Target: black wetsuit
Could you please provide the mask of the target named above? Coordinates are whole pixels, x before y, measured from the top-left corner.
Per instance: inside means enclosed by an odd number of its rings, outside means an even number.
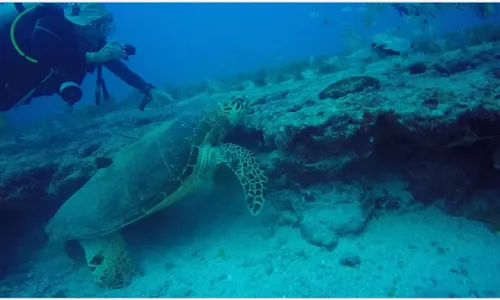
[[[71,81],[80,85],[87,73],[95,72],[96,66],[87,64],[85,58],[86,52],[96,52],[105,45],[105,41],[97,45],[92,45],[82,40],[75,31],[73,24],[64,17],[63,9],[54,4],[40,6],[28,12],[18,20],[15,29],[15,39],[19,47],[26,56],[36,59],[38,63],[31,62],[16,51],[10,37],[10,25],[0,29],[0,111],[7,111],[27,95],[36,87],[36,91],[23,103],[28,103],[34,97],[59,93],[59,88],[63,82]],[[152,85],[146,82],[139,76],[130,70],[122,61],[114,60],[102,65],[129,85],[148,95]],[[53,69],[62,70],[48,79],[42,87],[40,83],[51,73]]]

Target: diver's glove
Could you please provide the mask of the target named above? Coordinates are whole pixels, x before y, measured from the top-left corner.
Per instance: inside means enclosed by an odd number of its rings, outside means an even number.
[[[85,54],[86,63],[91,64],[102,64],[114,60],[120,60],[125,58],[126,54],[123,49],[123,45],[117,41],[114,40],[107,43],[102,49],[97,52],[89,52]]]
[[[141,91],[145,96],[139,106],[139,109],[142,110],[152,101],[160,105],[161,104],[166,100],[170,102],[175,102],[175,100],[170,94],[163,90],[155,88],[152,84],[147,84],[145,88]]]

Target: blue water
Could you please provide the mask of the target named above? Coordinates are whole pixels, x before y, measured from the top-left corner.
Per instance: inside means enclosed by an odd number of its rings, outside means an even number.
[[[115,17],[116,33],[109,38],[124,42],[134,44],[138,50],[136,56],[128,62],[129,66],[146,80],[156,85],[183,85],[212,78],[257,70],[263,66],[268,67],[303,59],[307,60],[312,55],[330,55],[342,50],[346,46],[340,35],[341,30],[346,27],[356,30],[363,36],[369,37],[375,33],[396,26],[409,27],[395,10],[389,7],[383,10],[375,25],[367,29],[364,25],[365,13],[355,11],[365,4],[321,3],[295,3],[291,4],[267,3],[239,3],[197,4],[190,3],[142,4],[126,4],[106,4]],[[28,107],[24,107],[8,114],[13,122],[34,119],[63,112],[64,105],[54,97],[43,97],[48,99],[40,99]],[[462,10],[452,10],[441,13],[436,28],[437,34],[465,28],[480,24],[482,20],[477,16]],[[105,70],[105,76],[110,92],[119,99],[125,97],[133,90]],[[93,94],[95,82],[92,76],[88,76],[84,83],[84,97],[81,103],[90,103],[94,101]],[[311,13],[329,16],[329,24],[324,24],[320,18],[310,18]],[[346,7],[351,7],[353,12],[346,13],[341,10]]]
[[[222,80],[243,74],[255,82],[261,69],[277,70],[298,62],[306,62],[300,80],[288,79],[261,87],[252,86],[244,92],[257,103],[245,122],[228,140],[251,149],[269,172],[269,200],[260,216],[249,216],[236,179],[222,173],[191,198],[122,230],[142,274],[122,289],[102,289],[96,285],[80,253],[70,259],[59,243],[49,243],[42,232],[47,220],[57,208],[95,174],[97,164],[112,161],[156,125],[180,113],[198,113],[199,108],[238,94],[233,90],[216,93],[204,91],[157,110],[154,104],[144,113],[129,108],[89,117],[76,114],[79,108],[94,104],[95,74],[86,77],[82,87],[84,95],[71,116],[57,96],[44,97],[5,114],[7,124],[0,131],[0,200],[15,199],[20,201],[8,207],[20,215],[6,215],[6,206],[0,206],[2,242],[0,265],[0,297],[374,297],[500,297],[500,266],[498,224],[500,191],[489,181],[463,201],[471,206],[447,207],[456,203],[442,194],[430,196],[418,189],[440,190],[449,183],[452,195],[467,183],[478,178],[498,179],[498,113],[495,104],[500,69],[495,60],[446,75],[432,68],[415,75],[408,75],[405,55],[380,57],[373,54],[370,41],[375,34],[397,28],[397,37],[411,39],[420,28],[389,5],[379,11],[376,20],[367,26],[366,4],[321,3],[145,4],[105,4],[114,16],[116,32],[109,38],[134,45],[138,52],[125,63],[143,78],[158,87],[189,87],[208,80]],[[417,149],[417,154],[427,151],[437,156],[397,162],[407,146],[422,146],[406,136],[393,139],[395,150],[370,148],[382,156],[372,159],[368,153],[372,142],[363,143],[364,133],[353,143],[343,143],[342,137],[355,127],[339,110],[346,107],[352,115],[361,115],[379,102],[383,111],[393,104],[397,113],[422,111],[433,105],[439,108],[426,115],[440,125],[456,109],[472,103],[472,99],[493,99],[487,106],[492,113],[479,121],[477,147],[467,147],[438,156],[449,144]],[[344,98],[317,101],[318,92],[338,80],[359,74],[354,56],[341,56],[341,69],[326,75],[309,75],[322,57],[334,58],[349,48],[342,36],[347,28],[365,39],[358,49],[372,54],[362,74],[383,80],[382,97],[361,97],[359,106],[346,104]],[[449,8],[430,18],[434,37],[457,33],[454,41],[463,38],[460,32],[486,24],[500,24],[500,16],[494,15],[486,19],[469,10]],[[109,92],[118,100],[128,97],[134,90],[106,70],[104,74]],[[441,88],[451,94],[450,104],[434,95],[415,110],[414,95]],[[467,216],[462,210],[497,204],[491,219]],[[328,114],[344,132],[320,132]],[[365,158],[336,174],[339,161],[350,161],[352,152]],[[409,60],[446,60],[445,54],[418,53]],[[469,57],[491,59],[497,52],[471,49],[484,54]],[[288,149],[281,143],[293,129],[296,135]],[[36,127],[9,132],[10,128],[36,121]],[[367,192],[382,203],[364,203]],[[461,161],[440,165],[447,157],[459,157]],[[337,138],[330,145],[324,137]],[[487,166],[472,166],[477,160]],[[366,140],[381,138],[372,134]],[[393,165],[383,163],[394,158]]]

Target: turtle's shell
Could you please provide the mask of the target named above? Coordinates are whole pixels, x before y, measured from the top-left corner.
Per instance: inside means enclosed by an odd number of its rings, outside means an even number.
[[[409,40],[384,33],[378,33],[373,36],[372,42],[375,47],[380,47],[385,50],[390,50],[400,54],[404,53],[408,53],[412,51],[412,44]]]
[[[123,227],[153,212],[155,207],[180,187],[181,182],[193,175],[193,169],[197,162],[200,145],[217,143],[224,125],[220,118],[215,122],[212,114],[200,120],[195,116],[165,122],[137,142],[126,148],[115,157],[113,163],[110,167],[101,170],[84,186],[66,201],[49,223],[46,230],[51,240],[65,240],[96,237],[110,233]]]

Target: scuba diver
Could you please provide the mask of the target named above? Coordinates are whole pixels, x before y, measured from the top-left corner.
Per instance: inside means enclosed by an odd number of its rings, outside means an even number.
[[[104,8],[102,4],[94,3],[65,4],[51,3],[46,4],[24,3],[7,3],[0,6],[0,111],[7,111],[19,105],[29,104],[32,99],[41,96],[57,94],[71,107],[82,98],[81,82],[88,73],[97,72],[96,91],[95,89],[96,104],[100,103],[101,96],[106,100],[109,96],[102,75],[102,65],[130,86],[135,88],[145,95],[139,107],[142,111],[148,103],[161,97],[174,101],[169,94],[154,87],[128,68],[122,61],[135,54],[135,47],[114,41],[107,42],[106,38],[113,32],[113,15]]]

